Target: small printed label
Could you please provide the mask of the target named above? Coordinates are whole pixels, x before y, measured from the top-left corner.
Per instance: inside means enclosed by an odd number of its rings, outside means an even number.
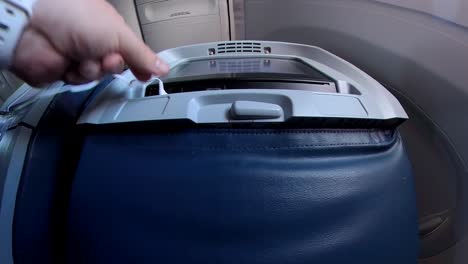
[[[175,17],[189,15],[192,13],[188,11],[183,11],[185,12],[179,12],[171,14],[170,17]]]

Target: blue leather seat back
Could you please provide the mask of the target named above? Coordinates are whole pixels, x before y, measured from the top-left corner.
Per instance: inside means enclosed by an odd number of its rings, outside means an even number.
[[[66,252],[66,262],[74,264],[173,263],[279,263],[416,263],[418,251],[417,221],[412,173],[401,139],[396,131],[373,129],[355,130],[337,129],[329,130],[307,129],[184,129],[169,131],[122,130],[117,129],[93,130],[87,133],[73,183],[68,213]]]

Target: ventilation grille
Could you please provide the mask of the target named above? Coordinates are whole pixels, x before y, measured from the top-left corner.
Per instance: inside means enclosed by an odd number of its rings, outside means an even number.
[[[228,53],[262,53],[262,50],[261,43],[253,42],[227,42],[225,43],[221,43],[217,45],[217,50],[215,51],[219,54]]]
[[[259,60],[244,60],[240,61],[219,61],[219,71],[222,72],[232,73],[235,72],[260,72],[261,70],[261,61]]]

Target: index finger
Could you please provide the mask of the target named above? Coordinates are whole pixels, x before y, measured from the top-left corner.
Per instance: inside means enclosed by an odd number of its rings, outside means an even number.
[[[167,74],[169,70],[169,66],[152,51],[142,40],[138,39],[128,26],[125,25],[119,35],[120,52],[123,58],[137,78],[148,79],[153,75],[159,76],[163,76]]]

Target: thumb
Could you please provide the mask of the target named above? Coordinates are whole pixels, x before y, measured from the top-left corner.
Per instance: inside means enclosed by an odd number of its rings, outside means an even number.
[[[120,31],[119,38],[120,52],[123,58],[130,68],[134,74],[138,79],[145,80],[149,79],[153,75],[162,76],[167,74],[169,70],[169,67],[166,62],[162,61],[154,52],[139,39],[135,35],[128,26],[124,25],[123,29],[124,30]]]

